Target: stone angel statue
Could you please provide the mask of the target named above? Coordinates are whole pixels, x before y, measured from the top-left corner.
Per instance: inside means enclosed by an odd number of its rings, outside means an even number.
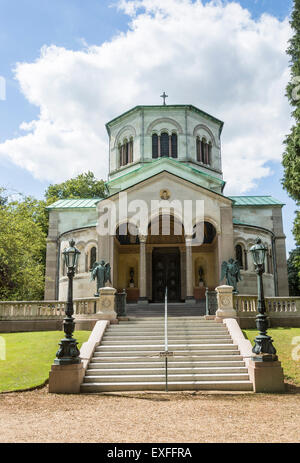
[[[91,271],[91,281],[97,279],[97,283],[96,292],[95,296],[98,297],[99,295],[99,289],[105,287],[105,285],[108,281],[111,285],[111,268],[110,264],[105,262],[105,260],[101,260],[100,262],[95,262]]]
[[[233,287],[234,289],[233,293],[238,294],[238,290],[237,287],[238,282],[242,280],[240,272],[240,267],[238,261],[237,261],[232,258],[230,258],[228,262],[224,261],[222,264],[221,271],[221,282],[225,277],[226,279],[226,284]]]

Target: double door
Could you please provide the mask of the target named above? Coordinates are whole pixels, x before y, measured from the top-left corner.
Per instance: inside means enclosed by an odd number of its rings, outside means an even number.
[[[153,251],[152,260],[152,298],[153,302],[163,302],[165,297],[165,289],[168,288],[168,301],[173,302],[179,302],[181,297],[180,284],[181,280],[180,275],[180,253],[178,248],[155,248]]]

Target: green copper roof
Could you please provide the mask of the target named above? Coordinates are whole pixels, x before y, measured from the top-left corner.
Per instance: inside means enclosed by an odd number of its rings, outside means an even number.
[[[101,198],[95,198],[83,199],[79,198],[77,199],[67,199],[59,200],[47,207],[47,209],[51,210],[52,209],[63,209],[82,208],[94,208],[99,201],[101,201]]]
[[[219,195],[225,183],[222,179],[215,177],[205,172],[199,171],[187,164],[167,157],[163,157],[149,163],[142,165],[131,171],[125,173],[109,181],[107,185],[112,195],[125,190],[138,184],[154,176],[163,172],[167,172],[195,184],[207,189]],[[221,190],[218,194],[217,190]]]
[[[284,204],[279,201],[271,196],[230,196],[228,197],[234,201],[233,206],[265,206],[278,205],[283,206]]]

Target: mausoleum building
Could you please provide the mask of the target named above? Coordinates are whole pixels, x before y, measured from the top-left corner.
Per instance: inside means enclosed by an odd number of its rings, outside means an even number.
[[[103,259],[111,265],[112,286],[118,290],[126,289],[128,302],[162,302],[164,295],[164,287],[168,285],[169,301],[190,303],[204,298],[206,288],[213,289],[220,285],[221,269],[222,262],[234,257],[240,265],[242,278],[237,287],[241,294],[257,294],[255,268],[249,250],[259,235],[267,249],[264,279],[265,296],[287,296],[288,290],[285,240],[282,219],[282,203],[271,196],[227,196],[222,172],[221,141],[223,122],[192,105],[164,105],[157,106],[137,106],[106,124],[109,140],[109,174],[107,184],[108,196],[104,199],[78,199],[60,200],[49,207],[49,231],[47,249],[45,300],[65,300],[67,292],[67,278],[61,254],[72,237],[81,253],[74,281],[74,297],[89,297],[95,295],[95,282],[90,282],[90,273],[94,263]],[[115,218],[108,234],[101,233],[100,224],[102,211],[109,211]],[[184,219],[187,209],[190,215],[190,225],[188,230]],[[143,219],[142,225],[135,220],[138,212]],[[164,227],[169,222],[167,234]],[[194,207],[197,201],[200,208]]]

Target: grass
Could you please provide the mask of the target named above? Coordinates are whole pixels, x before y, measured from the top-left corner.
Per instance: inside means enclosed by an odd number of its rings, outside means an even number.
[[[0,334],[0,343],[4,338],[6,350],[6,360],[0,360],[0,392],[9,391],[14,391],[36,387],[42,384],[48,379],[49,375],[50,367],[56,355],[58,344],[64,333],[60,331],[52,331],[50,332],[38,332],[12,333]],[[90,331],[75,331],[75,337],[79,343],[79,349],[83,342],[87,341],[90,335]]]
[[[272,337],[279,359],[281,362],[284,372],[285,380],[289,383],[300,386],[300,328],[277,327],[279,328],[272,328],[268,330],[268,334]],[[252,344],[254,339],[258,333],[257,330],[251,329],[247,330],[243,330],[245,337],[250,340]],[[292,357],[293,353],[298,359]],[[294,344],[292,343],[294,338]]]

